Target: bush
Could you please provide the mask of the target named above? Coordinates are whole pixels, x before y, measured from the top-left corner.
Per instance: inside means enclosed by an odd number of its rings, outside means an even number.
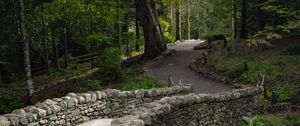
[[[102,87],[99,81],[97,80],[89,80],[88,79],[87,84],[83,84],[82,87],[79,88],[79,92],[95,91],[103,90],[102,89]]]
[[[261,80],[260,73],[265,74],[266,80],[273,80],[277,77],[278,73],[276,67],[273,65],[267,62],[252,62],[247,65],[248,67],[248,71],[244,73],[241,77],[241,78],[244,82],[252,84],[255,83],[259,82]]]
[[[146,89],[157,88],[161,87],[160,83],[159,82],[148,77],[135,77],[135,78],[127,80],[124,84],[122,88],[124,90],[133,90]]]
[[[16,109],[18,109],[24,107],[25,105],[20,99],[11,97],[6,97],[3,99],[0,100],[6,102],[4,103],[0,103],[0,115],[3,114],[8,113]]]
[[[102,34],[94,34],[89,37],[88,40],[96,44],[95,47],[94,47],[97,52],[97,57],[98,55],[96,62],[96,66],[100,69],[98,73],[102,78],[104,82],[109,81],[114,81],[120,79],[121,79],[122,75],[121,64],[122,61],[121,56],[121,52],[119,49],[118,44],[111,42],[113,41],[112,38]]]
[[[274,85],[273,89],[272,89],[278,98],[279,102],[287,102],[291,99],[296,95],[297,95],[297,88],[291,85],[285,84],[280,84],[275,86]]]

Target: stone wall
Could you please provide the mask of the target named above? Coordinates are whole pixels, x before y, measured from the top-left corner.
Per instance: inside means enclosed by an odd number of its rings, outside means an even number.
[[[156,101],[142,105],[140,108],[137,108],[128,115],[112,121],[112,126],[209,126],[213,125],[224,126],[233,126],[238,125],[241,120],[243,116],[251,116],[259,113],[262,111],[263,95],[263,87],[250,87],[245,89],[233,90],[234,91],[210,95],[206,94],[190,94],[182,96],[178,96],[166,97]]]
[[[167,96],[188,94],[192,91],[190,85],[186,85],[184,86],[175,86],[167,88],[133,91],[124,91],[114,90],[96,91],[92,92],[75,94],[76,93],[70,93],[66,96],[61,98],[48,99],[43,102],[38,103],[33,106],[29,106],[21,109],[15,110],[11,113],[3,115],[0,115],[0,126],[52,126],[56,125],[63,126],[73,125],[89,120],[99,118],[115,118],[122,117],[129,114],[133,110],[139,106],[144,103],[149,103]]]

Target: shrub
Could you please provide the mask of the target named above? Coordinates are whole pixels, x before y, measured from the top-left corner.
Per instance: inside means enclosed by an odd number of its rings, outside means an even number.
[[[96,91],[102,90],[102,87],[99,81],[97,80],[88,80],[87,83],[82,85],[83,86],[79,88],[79,92]]]
[[[104,82],[109,81],[121,79],[122,75],[121,64],[122,61],[121,56],[121,52],[119,49],[118,44],[111,42],[113,41],[112,38],[102,34],[94,34],[89,37],[88,40],[95,43],[95,47],[94,47],[97,52],[97,55],[96,66],[100,69],[98,73],[102,78]]]
[[[131,90],[146,89],[157,88],[161,87],[160,83],[159,82],[148,77],[137,77],[130,79],[125,82],[122,88],[124,90]]]
[[[287,102],[294,97],[297,93],[297,88],[294,86],[286,84],[281,84],[274,86],[273,89],[274,92],[278,98],[279,102]]]
[[[253,63],[249,63],[248,66],[249,70],[242,75],[241,78],[244,82],[253,84],[254,83],[259,82],[261,80],[260,73],[265,74],[267,80],[273,80],[277,77],[278,73],[276,67],[273,65],[267,62],[251,62]]]

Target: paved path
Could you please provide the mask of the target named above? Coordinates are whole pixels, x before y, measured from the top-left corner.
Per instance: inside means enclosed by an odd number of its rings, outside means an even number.
[[[219,92],[231,90],[233,87],[222,83],[201,77],[198,73],[191,71],[188,66],[192,61],[195,58],[204,52],[200,50],[193,50],[193,47],[198,44],[202,42],[200,41],[194,40],[196,41],[187,41],[170,47],[170,49],[174,49],[178,51],[172,56],[167,57],[157,61],[152,61],[148,63],[145,65],[146,71],[146,73],[153,77],[155,79],[162,81],[163,83],[167,83],[168,81],[168,76],[171,75],[172,79],[176,82],[182,81],[182,83],[189,83],[193,85],[193,89],[194,93],[217,93]],[[77,126],[110,126],[112,119],[95,119],[97,120],[92,120],[79,125]]]
[[[146,73],[151,76],[155,79],[159,80],[163,83],[167,84],[168,80],[168,76],[170,75],[175,82],[179,82],[181,80],[182,83],[188,84],[188,83],[193,85],[193,89],[194,93],[216,93],[230,90],[234,87],[219,82],[202,77],[201,76],[201,75],[189,69],[189,65],[193,60],[195,57],[200,56],[203,51],[201,50],[193,50],[194,46],[202,42],[203,41],[197,40],[192,40],[190,41],[186,41],[173,46],[169,47],[169,49],[174,49],[178,51],[175,54],[175,55],[164,58],[157,61],[152,61],[146,64],[145,67]]]

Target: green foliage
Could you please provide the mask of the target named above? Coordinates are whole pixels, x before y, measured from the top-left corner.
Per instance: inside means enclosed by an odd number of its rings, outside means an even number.
[[[102,88],[101,83],[97,80],[88,80],[87,83],[82,85],[83,86],[79,88],[79,92],[96,91],[102,90]]]
[[[279,117],[273,115],[258,115],[252,118],[244,118],[243,123],[242,121],[241,126],[296,126],[300,125],[300,117],[298,116]]]
[[[275,116],[269,115],[260,115],[256,116],[252,118],[244,118],[244,120],[241,124],[241,126],[286,126],[283,119],[279,118]]]
[[[275,66],[267,62],[254,62],[252,63],[248,63],[248,68],[249,70],[241,76],[244,82],[253,84],[259,82],[261,80],[260,73],[266,75],[266,79],[271,80],[273,80],[277,77],[278,73],[278,72]]]
[[[100,70],[98,74],[102,77],[103,77],[103,81],[108,81],[121,79],[122,75],[121,64],[122,60],[121,57],[121,53],[119,49],[116,44],[112,43],[112,39],[109,37],[103,34],[95,34],[93,35],[92,35],[88,38],[89,42],[94,43],[95,43],[95,46],[94,47],[97,52],[97,56],[96,65]]]
[[[285,118],[287,119],[283,122],[285,122],[287,126],[299,126],[300,124],[300,116],[289,116]]]
[[[277,85],[273,87],[274,92],[278,98],[279,100],[279,102],[287,102],[294,97],[297,93],[297,88],[294,86],[286,84],[279,84],[281,85]]]
[[[168,44],[176,42],[175,41],[176,37],[169,32],[170,24],[171,23],[169,23],[165,20],[161,18],[160,21],[160,23],[163,29],[163,34],[166,39]]]
[[[25,105],[20,99],[11,97],[6,97],[3,99],[1,100],[5,102],[6,103],[1,103],[0,106],[0,114],[8,113],[16,109],[18,109],[25,106]]]
[[[122,75],[121,63],[122,63],[120,52],[120,50],[116,48],[108,48],[101,51],[101,54],[98,54],[98,62],[97,67],[100,69],[99,74],[100,75],[103,77],[104,81],[114,80],[121,79]]]
[[[157,88],[161,87],[160,83],[159,82],[148,77],[137,77],[130,79],[125,82],[122,88],[124,90],[133,90],[146,89]]]
[[[216,64],[216,70],[220,71],[224,71],[224,72],[227,76],[231,78],[235,78],[239,77],[245,72],[244,65],[244,61],[241,59],[236,58],[232,59],[226,60],[222,62]]]

